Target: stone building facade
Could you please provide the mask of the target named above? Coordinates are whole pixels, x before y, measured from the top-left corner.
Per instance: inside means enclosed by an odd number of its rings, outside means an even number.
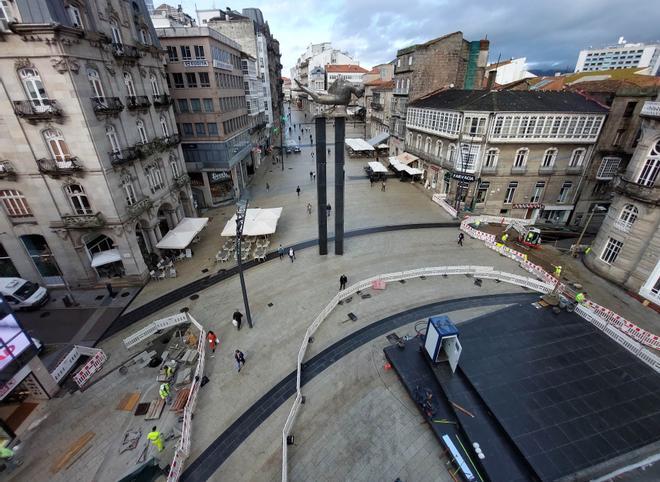
[[[111,280],[113,284],[142,282],[149,274],[149,258],[162,236],[185,216],[195,215],[164,72],[160,46],[143,4],[112,0],[77,2],[58,0],[35,0],[31,2],[2,2],[2,7],[10,20],[8,32],[3,32],[3,45],[0,55],[0,121],[3,127],[0,131],[0,200],[3,208],[0,214],[1,276],[18,276],[47,285],[93,286]]]
[[[614,183],[614,195],[608,212],[592,245],[592,248],[585,257],[585,264],[596,273],[639,294],[656,305],[660,305],[660,211],[658,207],[660,203],[660,97],[656,101],[645,101],[639,114],[642,116],[641,134],[633,154],[624,172],[617,174]]]
[[[377,79],[365,83],[365,94],[364,96],[366,108],[366,138],[369,139],[383,133],[389,134],[391,116],[392,94],[394,84],[393,80],[383,80]]]
[[[423,177],[426,188],[460,210],[469,210],[478,213],[526,218],[556,224],[565,224],[575,205],[582,175],[590,159],[607,111],[604,107],[576,93],[567,92],[485,91],[447,90],[412,102],[408,108],[405,151],[419,157],[418,167],[424,171]]]
[[[463,38],[462,32],[455,32],[418,45],[414,45],[398,51],[394,68],[394,86],[391,110],[392,116],[390,131],[390,153],[395,156],[403,152],[406,135],[406,110],[408,102],[443,88],[468,89],[479,89],[482,84],[487,63],[489,44],[488,40],[470,41]]]

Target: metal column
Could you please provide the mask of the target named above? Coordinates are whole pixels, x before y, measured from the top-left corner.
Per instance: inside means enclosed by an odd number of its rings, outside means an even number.
[[[327,203],[326,190],[326,117],[315,117],[316,143],[316,157],[317,205],[318,227],[319,251],[319,255],[327,255],[328,251],[327,240],[327,214],[326,207]]]
[[[345,182],[344,161],[345,123],[345,117],[335,117],[335,143],[334,147],[335,151],[335,254],[339,255],[343,255],[344,238],[344,186]]]

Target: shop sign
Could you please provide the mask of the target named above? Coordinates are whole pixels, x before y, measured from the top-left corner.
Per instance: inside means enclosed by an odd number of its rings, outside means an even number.
[[[212,183],[219,183],[231,179],[230,172],[221,171],[219,172],[210,172],[209,175],[209,182]]]
[[[198,67],[208,67],[208,64],[209,65],[207,60],[184,60],[183,63],[184,66],[193,68]]]
[[[437,172],[439,171],[439,167],[438,167],[434,165],[429,165],[430,169]]]
[[[451,176],[454,179],[460,180],[461,181],[470,182],[470,183],[475,181],[475,176],[471,174],[456,173],[452,173]]]

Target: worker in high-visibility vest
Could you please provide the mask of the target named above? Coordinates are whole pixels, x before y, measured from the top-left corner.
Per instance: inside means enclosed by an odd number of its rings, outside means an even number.
[[[154,426],[151,432],[147,434],[148,441],[149,439],[158,450],[160,453],[164,448],[164,444],[162,436],[162,434],[158,431],[156,426]]]
[[[12,469],[23,464],[22,460],[18,460],[15,456],[15,451],[3,445],[0,448],[0,458],[5,464],[8,468]]]
[[[562,270],[562,266],[558,265],[556,266],[554,266],[554,276],[558,279],[560,279],[561,274]]]
[[[586,301],[586,297],[584,293],[580,292],[575,295],[575,301],[579,304],[581,304],[585,302]]]
[[[174,368],[171,366],[167,364],[165,364],[164,368],[164,372],[167,379],[168,377],[168,379],[172,377],[174,373]]]
[[[501,239],[504,244],[508,239],[508,233],[504,232],[506,233],[502,234]]]
[[[159,393],[160,397],[168,403],[170,402],[170,387],[169,383],[165,382],[160,385]]]

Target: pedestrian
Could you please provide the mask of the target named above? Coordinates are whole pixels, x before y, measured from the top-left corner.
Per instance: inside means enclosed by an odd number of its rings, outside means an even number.
[[[159,394],[162,400],[163,400],[168,404],[170,403],[171,397],[171,391],[169,383],[165,382],[160,385],[159,390]]]
[[[284,249],[280,243],[280,245],[278,249],[278,254],[281,261],[283,260],[284,253]]]
[[[209,331],[207,335],[207,339],[209,343],[209,348],[211,349],[212,353],[211,357],[214,357],[215,350],[218,343],[218,338],[213,331]]]
[[[326,207],[327,213],[327,217],[330,217],[331,213],[331,206],[329,202]]]
[[[239,349],[235,350],[235,356],[234,354],[236,364],[237,372],[240,372],[241,368],[244,366],[245,362],[245,357],[243,353]]]
[[[0,458],[8,469],[13,469],[22,464],[23,462],[15,457],[15,451],[3,445],[0,449]]]
[[[267,182],[266,181],[266,186],[267,192],[269,191],[270,187],[269,183]]]
[[[162,434],[158,431],[156,426],[152,427],[152,432],[148,433],[147,437],[158,450],[158,452],[162,452],[164,448],[164,444]]]
[[[301,142],[301,136],[298,136],[299,142]]]
[[[457,243],[459,246],[463,246],[464,234],[465,233],[459,232],[457,239]]]
[[[298,198],[299,196],[300,198],[300,195],[301,189],[299,185],[298,185],[296,190]]]
[[[309,176],[310,176],[310,180],[313,180],[313,171],[310,171]]]
[[[348,280],[346,275],[344,274],[343,273],[340,277],[340,291],[346,289],[347,280]]]
[[[316,178],[316,174],[314,171],[313,176],[313,180],[317,179]]]
[[[108,295],[110,298],[114,298],[116,295],[111,284],[112,283],[106,283],[106,290],[108,291]]]
[[[315,155],[313,151],[311,153],[311,158],[314,159]]]
[[[237,330],[240,331],[241,327],[243,314],[237,309],[236,309],[232,316],[232,324],[237,327]]]
[[[311,215],[312,213],[312,207],[311,203],[308,203],[307,205],[307,209],[308,215]]]
[[[311,133],[310,136],[310,144],[313,144],[313,139]]]
[[[384,179],[382,182],[381,191],[384,192],[386,191],[386,182]]]
[[[330,147],[329,149],[328,147],[328,155],[330,155],[331,151]]]
[[[369,176],[370,183],[370,187],[372,187],[373,189],[374,179],[372,176]]]
[[[295,258],[295,252],[293,248],[291,247],[290,246],[288,253],[290,259],[292,263],[294,262]]]

